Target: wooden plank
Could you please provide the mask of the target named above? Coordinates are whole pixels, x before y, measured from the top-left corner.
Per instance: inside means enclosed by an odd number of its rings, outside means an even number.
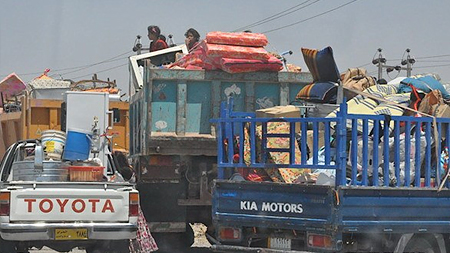
[[[29,101],[30,107],[47,108],[61,108],[62,100],[58,100],[42,99],[29,99]]]
[[[110,109],[115,108],[119,109],[120,110],[124,110],[128,111],[129,109],[129,104],[128,102],[120,101],[110,101],[109,104]]]
[[[7,146],[11,145],[15,142],[17,141],[17,135],[15,126],[13,121],[5,121],[3,127],[4,125],[3,131],[4,135],[3,136],[5,143]]]
[[[54,108],[49,108],[49,120],[48,125],[49,123],[49,129],[56,130],[61,130],[60,122],[59,122],[58,118],[59,110]]]
[[[0,141],[0,154],[3,158],[3,156],[5,152],[8,147],[4,141],[3,128],[4,124],[2,123],[0,123],[0,138],[1,136]]]

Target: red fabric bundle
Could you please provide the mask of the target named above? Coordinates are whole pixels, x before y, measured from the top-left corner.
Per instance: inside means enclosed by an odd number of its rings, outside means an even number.
[[[245,32],[237,33],[221,32],[215,31],[217,32],[210,32],[206,35],[206,39],[208,43],[214,44],[237,45],[243,46],[262,47],[266,46],[268,43],[267,37],[263,34],[255,33],[243,33]]]
[[[201,47],[196,50],[184,56],[178,61],[170,65],[168,68],[172,68],[176,66],[181,67],[186,69],[199,70],[199,69],[214,70],[220,68],[219,65],[219,59],[211,57],[207,57],[205,52],[203,48],[202,49]]]
[[[220,62],[220,68],[225,71],[229,73],[240,73],[244,72],[263,71],[278,71],[282,70],[283,66],[282,61],[272,55],[269,60],[266,61],[260,60],[236,59],[222,58]]]
[[[263,60],[268,60],[270,57],[268,53],[264,48],[260,47],[248,47],[240,46],[222,45],[206,43],[205,45],[206,51],[206,56],[211,57],[229,58],[236,59],[242,59]]]

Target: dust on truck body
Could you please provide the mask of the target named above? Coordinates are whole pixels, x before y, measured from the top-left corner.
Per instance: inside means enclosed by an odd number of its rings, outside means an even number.
[[[402,116],[368,115],[348,114],[346,103],[342,103],[336,117],[318,118],[258,118],[253,114],[234,113],[231,104],[223,106],[223,113],[216,121],[218,128],[218,156],[219,178],[214,181],[212,211],[218,244],[212,247],[219,251],[248,251],[252,248],[270,248],[274,250],[302,250],[322,252],[445,252],[449,249],[450,240],[449,223],[450,191],[442,169],[448,162],[440,162],[441,155],[445,153],[450,144],[449,119],[424,117]],[[310,169],[318,172],[335,171],[335,177],[320,185],[310,183],[296,184],[229,180],[225,172],[237,168],[244,170],[275,168]],[[287,153],[289,158],[285,164],[276,164],[265,159],[275,152]],[[289,125],[288,131],[280,132],[270,131],[270,124],[281,122]],[[311,158],[307,158],[307,140],[296,135],[306,136],[308,130],[312,132]],[[287,144],[278,148],[268,145],[270,139],[285,138]],[[226,145],[235,139],[239,146]],[[325,141],[321,149],[319,139],[335,141]],[[300,162],[295,158],[300,149]],[[401,133],[401,128],[413,130]],[[300,130],[294,126],[300,124]]]
[[[130,153],[137,176],[137,186],[140,192],[142,209],[149,223],[151,231],[157,236],[159,232],[190,233],[187,222],[201,222],[207,225],[211,225],[211,182],[217,172],[217,160],[216,129],[210,120],[219,116],[220,103],[233,97],[237,108],[243,111],[249,111],[279,105],[286,105],[293,100],[300,89],[312,80],[310,73],[262,72],[231,74],[221,71],[159,69],[143,67],[143,85],[131,85],[131,89],[136,89],[130,100]]]

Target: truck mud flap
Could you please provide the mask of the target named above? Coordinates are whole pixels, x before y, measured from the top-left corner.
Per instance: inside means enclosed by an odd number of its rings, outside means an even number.
[[[262,248],[256,248],[240,246],[224,245],[212,245],[210,249],[214,252],[240,252],[261,253],[284,253],[287,251],[283,250],[272,249]],[[308,253],[308,251],[297,251],[291,250],[288,252],[293,253]]]

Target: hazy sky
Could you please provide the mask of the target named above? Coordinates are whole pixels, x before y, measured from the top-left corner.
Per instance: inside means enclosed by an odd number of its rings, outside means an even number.
[[[233,31],[265,19],[263,24],[248,28],[255,32],[264,32],[270,41],[267,50],[280,52],[292,50],[294,55],[287,56],[287,61],[300,66],[307,71],[300,51],[301,47],[320,49],[330,45],[333,49],[336,62],[341,73],[348,68],[364,66],[372,75],[377,76],[376,68],[371,62],[377,49],[381,47],[389,65],[399,65],[406,48],[411,48],[411,55],[416,58],[412,73],[417,74],[430,72],[439,74],[444,82],[450,82],[450,1],[446,0],[308,0],[192,0],[188,1],[120,0],[0,0],[0,79],[14,71],[26,82],[42,73],[45,68],[51,69],[50,76],[75,80],[90,79],[95,72],[100,79],[117,80],[119,87],[127,93],[128,77],[127,56],[134,54],[131,50],[137,34],[142,35],[143,46],[148,46],[147,25],[159,25],[164,35],[172,34],[176,44],[184,43],[184,32],[191,27],[197,28],[203,39],[208,31]],[[388,81],[398,75],[405,76],[406,72],[382,74]]]

